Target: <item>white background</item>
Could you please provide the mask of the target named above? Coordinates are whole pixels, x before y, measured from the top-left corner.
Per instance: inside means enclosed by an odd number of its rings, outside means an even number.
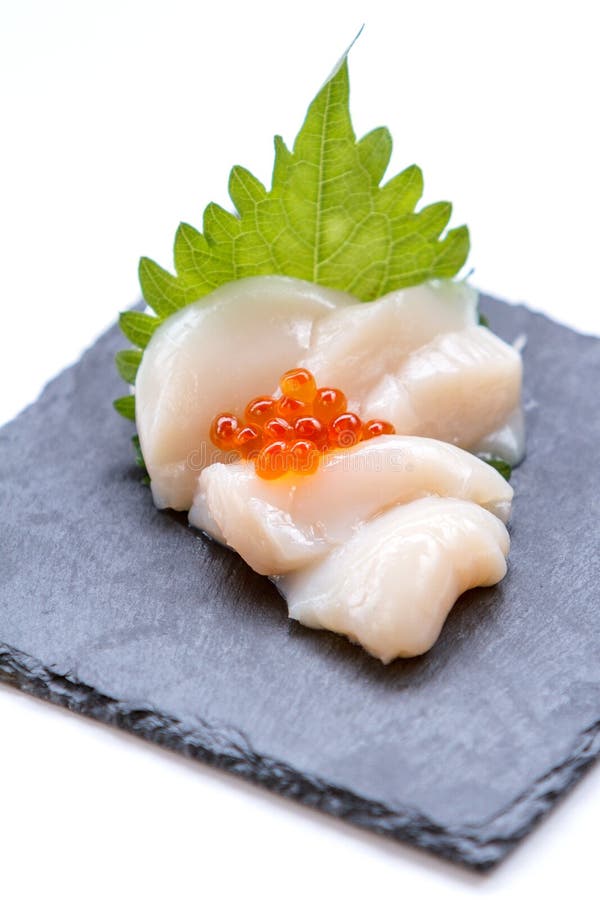
[[[396,141],[391,172],[417,161],[425,171],[426,200],[452,199],[455,223],[471,226],[474,282],[491,293],[534,306],[582,330],[600,333],[597,271],[600,194],[597,91],[600,80],[594,2],[346,2],[342,5],[320,2],[87,2],[0,0],[0,256],[2,263],[0,349],[0,422],[33,400],[44,382],[78,354],[137,297],[137,258],[144,253],[169,266],[174,230],[181,219],[200,226],[202,209],[212,199],[227,205],[226,182],[230,165],[240,162],[268,181],[274,132],[292,142],[309,101],[363,21],[367,28],[351,53],[352,108],[357,133],[387,123]],[[6,896],[62,898],[371,896],[511,897],[596,894],[598,882],[595,857],[600,819],[600,770],[596,770],[495,874],[482,879],[410,849],[367,835],[235,780],[4,688],[0,689],[0,879]]]

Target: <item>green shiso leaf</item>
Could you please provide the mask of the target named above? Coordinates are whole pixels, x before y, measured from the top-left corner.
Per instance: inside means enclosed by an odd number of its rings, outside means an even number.
[[[140,482],[145,485],[150,485],[151,480],[146,467],[141,448],[140,440],[138,435],[134,434],[131,438],[135,454],[135,461],[138,467],[142,468],[142,472]]]
[[[158,325],[171,314],[228,282],[249,276],[278,274],[296,277],[355,294],[361,300],[370,301],[394,289],[418,284],[433,278],[452,278],[464,266],[469,250],[469,233],[465,225],[446,231],[452,210],[450,202],[436,203],[416,210],[423,191],[423,175],[415,164],[382,183],[392,152],[392,139],[386,127],[376,128],[357,141],[350,117],[348,67],[346,55],[311,103],[300,131],[290,150],[279,135],[275,137],[275,159],[270,190],[243,166],[234,166],[229,176],[229,192],[234,208],[233,213],[211,202],[203,214],[202,232],[185,222],[178,227],[174,245],[174,274],[147,258],[140,260],[139,277],[144,299],[155,315],[132,311],[121,314],[120,325],[125,336],[143,352]],[[125,351],[118,355],[117,368],[126,381],[132,383],[141,357]]]
[[[126,395],[113,401],[113,406],[116,411],[125,418],[130,420],[135,421],[135,399],[133,395]]]
[[[291,151],[279,136],[275,138],[275,160],[270,191],[243,166],[234,166],[229,177],[229,193],[236,212],[232,213],[213,203],[205,209],[202,233],[186,223],[177,230],[174,252],[175,275],[145,257],[140,264],[140,280],[146,302],[161,319],[226,282],[254,275],[279,274],[296,277],[355,294],[361,300],[371,300],[393,289],[418,284],[429,279],[453,277],[462,268],[469,250],[469,234],[465,225],[443,234],[451,216],[451,204],[443,202],[415,210],[424,188],[420,169],[413,165],[380,186],[391,155],[392,140],[387,128],[377,128],[357,141],[350,117],[347,61],[346,57],[313,100]]]
[[[135,461],[138,466],[146,470],[145,462],[143,456],[140,442],[138,434],[134,434],[131,439],[132,443],[134,447],[135,455]]]
[[[121,377],[128,383],[134,385],[137,373],[142,357],[142,350],[122,350],[117,353],[115,357],[115,361],[117,369]]]
[[[143,313],[135,311],[128,311],[121,314],[119,318],[119,324],[122,331],[127,338],[134,344],[142,349],[146,347],[153,333],[160,323],[159,319],[153,316]]]

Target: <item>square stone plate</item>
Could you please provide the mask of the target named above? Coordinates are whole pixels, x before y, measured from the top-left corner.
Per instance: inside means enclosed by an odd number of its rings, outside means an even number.
[[[287,619],[285,605],[267,579],[254,574],[237,556],[188,528],[184,517],[155,510],[132,459],[129,441],[133,428],[111,411],[111,400],[122,391],[111,357],[124,343],[113,327],[76,364],[56,378],[33,405],[0,431],[0,677],[22,689],[240,775],[321,810],[482,870],[496,864],[576,780],[600,751],[600,489],[599,340],[577,334],[525,309],[487,300],[482,304],[494,330],[510,341],[525,336],[525,398],[529,456],[512,477],[516,492],[509,573],[498,587],[469,592],[457,603],[436,646],[424,657],[384,666],[339,636],[309,630]]]

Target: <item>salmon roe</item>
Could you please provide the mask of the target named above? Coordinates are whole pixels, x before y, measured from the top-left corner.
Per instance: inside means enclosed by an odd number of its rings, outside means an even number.
[[[239,428],[234,438],[233,445],[233,449],[237,450],[241,454],[243,458],[248,458],[257,454],[263,446],[264,440],[263,432],[259,426],[250,423]]]
[[[270,480],[279,478],[289,472],[305,475],[316,473],[324,452],[356,445],[360,441],[395,433],[394,425],[384,420],[371,420],[365,423],[354,413],[347,410],[346,396],[341,390],[331,387],[318,388],[313,374],[306,369],[296,368],[284,373],[279,382],[281,397],[262,395],[251,400],[246,407],[243,421],[229,411],[215,416],[210,429],[210,439],[216,447],[225,451],[237,451],[242,458],[253,461],[258,477]]]
[[[310,403],[294,398],[283,396],[276,402],[276,415],[281,417],[291,422],[304,415],[311,414],[312,408]]]
[[[330,424],[328,430],[329,440],[330,446],[347,447],[352,446],[360,441],[362,432],[362,423],[358,416],[350,412],[346,412],[337,416]]]
[[[283,440],[291,438],[293,435],[294,429],[292,424],[287,420],[281,417],[274,417],[266,422],[264,426],[264,434],[267,439],[276,440]]]
[[[345,412],[347,407],[346,397],[342,391],[334,388],[326,387],[317,390],[313,403],[313,411],[316,417],[320,419],[323,423],[327,424],[339,415]]]
[[[279,386],[283,397],[289,398],[307,403],[312,402],[317,392],[317,386],[314,376],[307,369],[301,368],[298,368],[287,371],[280,379]]]
[[[258,454],[255,461],[255,469],[257,474],[264,479],[272,480],[282,476],[288,471],[288,444],[284,441],[273,441],[262,448]]]
[[[294,425],[295,434],[298,439],[310,440],[320,447],[327,443],[328,432],[324,423],[314,416],[301,416],[295,420]]]
[[[371,420],[363,425],[362,434],[362,439],[365,440],[387,434],[394,434],[395,432],[394,426],[389,422],[381,420]]]
[[[247,422],[259,425],[274,417],[276,414],[277,401],[272,397],[268,396],[261,396],[252,400],[247,406],[245,410],[244,416]]]
[[[210,431],[210,436],[211,440],[219,449],[226,450],[232,450],[234,447],[234,443],[240,424],[236,416],[230,413],[222,413],[213,420]]]

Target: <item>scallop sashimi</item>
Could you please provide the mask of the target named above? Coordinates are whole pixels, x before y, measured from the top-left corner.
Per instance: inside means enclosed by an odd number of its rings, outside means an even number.
[[[437,639],[446,618],[457,598],[469,588],[494,585],[505,576],[509,538],[504,524],[494,515],[471,502],[445,498],[424,498],[390,510],[366,524],[348,541],[323,559],[294,573],[275,579],[287,602],[290,616],[308,627],[328,629],[346,635],[385,663],[399,656],[416,656],[429,650]]]
[[[465,283],[440,282],[426,284],[393,292],[371,303],[359,303],[335,311],[318,322],[313,329],[309,353],[300,364],[312,372],[321,384],[338,384],[343,387],[351,405],[358,405],[387,372],[395,372],[403,360],[441,334],[460,331],[478,323],[478,292]]]
[[[379,384],[361,400],[361,414],[368,418],[385,415],[401,433],[425,435],[470,449],[485,440],[495,450],[489,436],[507,423],[520,406],[522,367],[520,354],[485,327],[472,326],[462,330],[441,335],[409,355],[394,372],[384,375]],[[520,458],[522,450],[515,431],[515,454]]]
[[[512,489],[496,470],[463,448],[483,447],[489,453],[502,443],[516,460],[522,454],[521,363],[519,353],[477,322],[477,293],[463,283],[431,283],[395,292],[366,305],[349,295],[287,277],[267,276],[242,280],[225,286],[168,318],[155,332],[145,352],[136,380],[136,420],[156,506],[190,510],[189,522],[237,551],[255,571],[272,577],[288,600],[290,615],[305,624],[345,633],[382,660],[425,652],[433,644],[455,599],[470,587],[497,583],[505,574]],[[300,429],[311,427],[314,441]]]
[[[364,523],[388,508],[433,494],[470,501],[485,508],[504,522],[509,519],[513,490],[495,469],[471,454],[451,445],[430,439],[397,435],[383,435],[341,451],[327,453],[316,473],[307,477],[295,472],[270,482],[261,479],[247,462],[211,465],[202,472],[189,517],[190,523],[232,547],[260,574],[274,575],[291,571],[325,555],[334,547],[350,538]]]
[[[310,106],[291,149],[277,137],[272,183],[268,188],[242,166],[233,167],[229,181],[232,212],[212,203],[206,208],[202,233],[184,223],[176,233],[173,272],[144,257],[140,263],[140,283],[151,313],[124,312],[120,327],[137,349],[118,351],[117,370],[135,392],[114,401],[116,411],[137,423],[136,461],[147,466],[155,505],[189,511],[189,522],[234,550],[258,572],[270,576],[287,599],[291,616],[312,627],[333,629],[360,643],[382,660],[424,653],[434,642],[455,599],[471,586],[494,584],[504,576],[509,543],[507,529],[513,493],[503,476],[524,456],[521,354],[480,324],[478,292],[460,277],[471,245],[467,226],[449,227],[452,207],[447,201],[420,206],[423,186],[421,169],[411,166],[391,178],[386,174],[391,144],[387,129],[377,128],[358,141],[350,121],[346,53]]]
[[[438,438],[468,449],[482,442],[493,454],[495,432],[513,452],[512,463],[523,453],[520,432],[511,425],[520,406],[521,361],[518,353],[486,329],[475,325],[477,293],[465,283],[432,283],[397,291],[369,304],[361,303],[350,295],[287,277],[261,276],[230,283],[171,316],[157,329],[145,351],[136,379],[136,418],[141,445],[157,507],[190,508],[198,474],[207,464],[228,459],[209,444],[209,427],[213,415],[222,408],[239,415],[249,394],[272,394],[282,370],[302,364],[313,370],[320,382],[342,384],[351,405],[364,417],[390,420],[398,432]]]
[[[209,463],[227,458],[210,445],[209,432],[211,420],[218,409],[225,408],[234,413],[242,413],[248,394],[271,393],[281,372],[292,367],[308,348],[314,321],[338,307],[358,302],[350,295],[296,279],[277,276],[260,276],[230,283],[169,317],[154,333],[145,351],[136,379],[136,421],[145,463],[150,475],[154,501],[159,508],[190,509],[199,471]]]
[[[320,320],[314,327],[309,354],[300,363],[314,373],[320,383],[342,384],[353,409],[365,419],[382,418],[389,420],[399,433],[424,435],[453,443],[470,450],[483,442],[490,453],[507,452],[511,463],[517,463],[523,455],[523,432],[515,415],[520,410],[522,367],[520,354],[485,327],[478,326],[477,292],[464,283],[438,283],[394,292],[370,304],[355,305],[336,311]]]

